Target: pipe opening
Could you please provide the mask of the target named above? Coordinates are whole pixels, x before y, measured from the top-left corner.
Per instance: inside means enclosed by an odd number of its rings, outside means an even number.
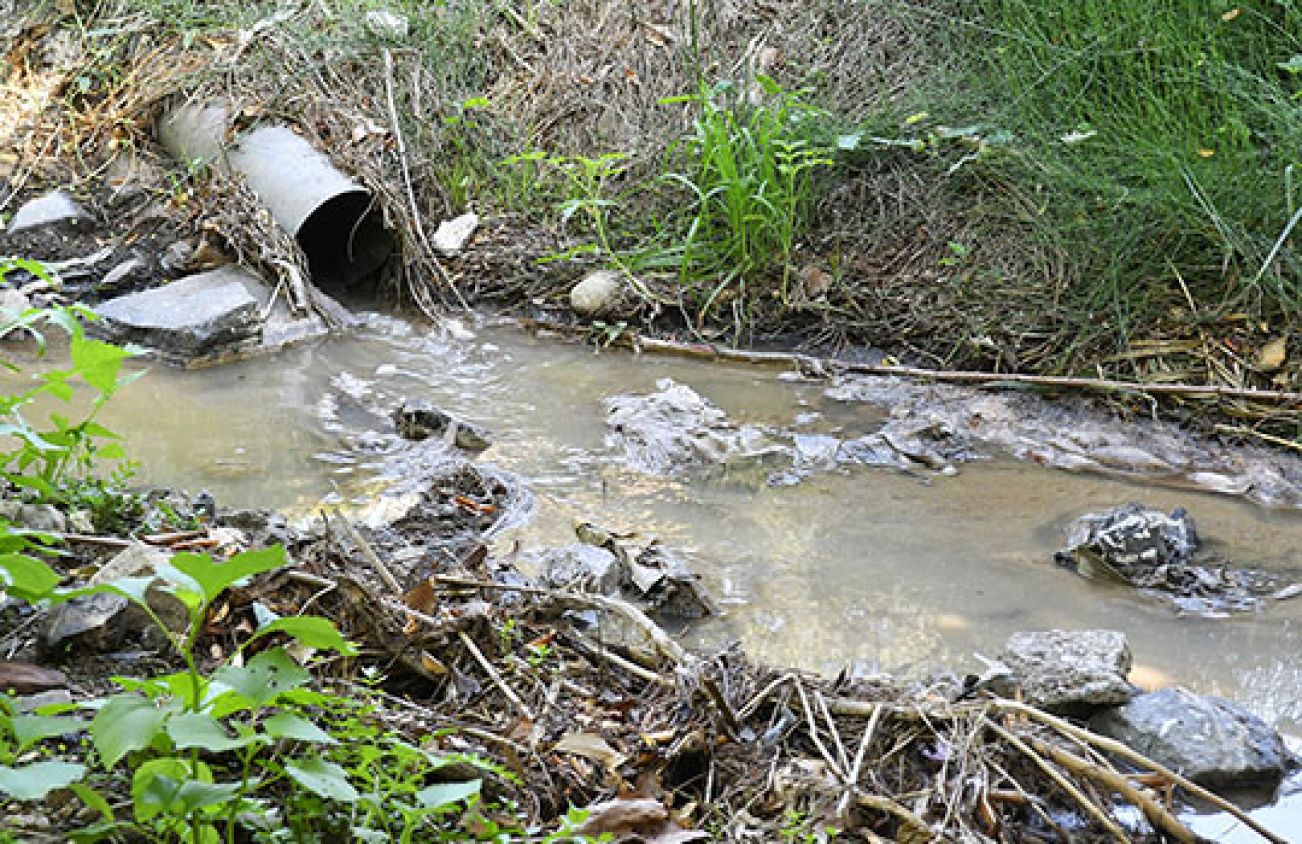
[[[310,213],[300,226],[296,235],[297,241],[307,258],[312,281],[324,291],[335,294],[346,292],[370,292],[376,281],[376,277],[394,250],[393,235],[384,227],[382,213],[373,203],[369,192],[360,189],[339,194],[327,200]]]

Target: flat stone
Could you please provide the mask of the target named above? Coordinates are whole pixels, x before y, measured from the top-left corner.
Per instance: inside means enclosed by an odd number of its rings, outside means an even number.
[[[1126,679],[1133,661],[1124,634],[1113,631],[1050,631],[1014,633],[1008,640],[1000,660],[1009,670],[1012,683],[1021,690],[1027,702],[1050,711],[1067,712],[1093,707],[1127,703],[1137,691]]]
[[[6,321],[15,319],[33,306],[28,296],[19,290],[9,287],[0,288],[0,318]]]
[[[491,435],[481,427],[455,417],[425,401],[406,401],[391,415],[401,437],[409,440],[420,441],[433,437],[443,439],[463,450],[476,452],[486,450],[491,444]]]
[[[73,222],[91,219],[90,215],[66,193],[62,191],[52,191],[29,201],[19,208],[10,223],[7,233],[11,235],[24,230],[65,222]]]
[[[155,581],[149,585],[144,597],[156,615],[173,632],[186,630],[188,622],[188,614],[183,603],[166,589],[159,576],[159,571],[170,564],[172,554],[163,549],[140,543],[124,549],[103,566],[88,582],[92,585],[100,585],[130,578],[151,578]],[[131,629],[144,629],[152,633],[152,621],[142,609],[135,605],[128,607],[127,627]]]
[[[258,341],[261,327],[258,298],[249,291],[249,282],[261,284],[257,278],[235,267],[222,268],[184,278],[161,287],[110,300],[96,307],[101,320],[94,324],[98,333],[117,343],[135,343],[157,351],[164,357],[184,360],[211,354],[225,347],[254,344]]]
[[[1090,728],[1096,732],[1111,737],[1200,784],[1211,787],[1277,787],[1287,771],[1288,756],[1281,737],[1261,720],[1238,704],[1224,699],[1196,694],[1188,689],[1173,687],[1136,697],[1124,706],[1104,711],[1091,718]]]

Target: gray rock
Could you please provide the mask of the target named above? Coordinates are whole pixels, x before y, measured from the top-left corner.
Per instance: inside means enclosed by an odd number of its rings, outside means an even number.
[[[186,240],[180,240],[174,242],[162,250],[159,256],[159,263],[161,270],[165,273],[179,273],[188,268],[195,255],[196,248],[194,244]]]
[[[15,319],[32,307],[32,303],[28,296],[19,290],[9,287],[2,287],[0,291],[0,322],[7,322]]]
[[[612,551],[587,544],[575,544],[547,550],[537,561],[540,579],[545,585],[555,588],[579,588],[601,594],[619,595],[624,576],[619,560]]]
[[[443,255],[451,257],[459,254],[478,228],[480,220],[477,214],[470,212],[449,220],[442,221],[439,225],[432,238],[434,247]]]
[[[633,560],[628,561],[628,577],[636,591],[636,597],[649,605],[650,609],[658,615],[678,619],[697,619],[716,615],[718,610],[701,583],[700,578],[684,562],[668,549],[654,542]]]
[[[96,307],[102,319],[94,324],[98,333],[117,343],[136,343],[157,351],[166,358],[185,360],[202,357],[231,346],[246,346],[258,343],[260,329],[259,298],[249,291],[249,282],[257,280],[237,268],[225,267],[188,277],[161,287],[110,300]]]
[[[183,603],[169,591],[159,575],[160,570],[170,564],[171,554],[163,549],[143,544],[136,544],[123,550],[102,567],[90,580],[90,585],[99,585],[131,578],[153,578],[145,594],[145,598],[150,607],[170,631],[177,632],[185,630],[188,624],[188,614]],[[126,625],[128,629],[142,630],[152,637],[154,630],[153,621],[139,606],[131,605],[127,610]]]
[[[1280,736],[1260,719],[1232,701],[1202,695],[1177,687],[1139,696],[1124,706],[1098,713],[1090,722],[1090,729],[1119,741],[1200,784],[1212,787],[1276,787],[1286,773],[1288,756]]]
[[[588,319],[605,319],[629,316],[635,309],[637,301],[624,275],[620,271],[598,270],[588,273],[570,290],[570,306],[578,316]]]
[[[1113,631],[1051,631],[1014,633],[1008,640],[1000,660],[1009,670],[1011,682],[1020,689],[1028,703],[1053,711],[1066,712],[1097,706],[1122,704],[1130,700],[1136,691],[1126,678],[1133,661],[1124,634]]]
[[[103,652],[115,649],[121,644],[127,629],[126,611],[130,603],[125,597],[107,592],[73,598],[55,606],[47,616],[41,634],[41,645],[52,653],[60,653],[74,648],[95,652]]]
[[[9,225],[8,232],[11,235],[24,230],[65,222],[73,223],[91,219],[90,215],[65,192],[56,190],[31,200],[19,208]]]
[[[1068,548],[1063,554],[1090,556],[1121,572],[1167,565],[1188,565],[1200,544],[1194,523],[1184,508],[1178,508],[1169,514],[1132,502],[1104,512],[1087,514],[1079,518],[1068,530]]]
[[[132,257],[116,265],[105,273],[100,280],[99,285],[104,288],[110,288],[118,286],[145,278],[148,273],[148,263],[137,257]]]
[[[18,513],[18,520],[25,528],[36,531],[56,533],[64,533],[67,528],[67,519],[61,510],[51,504],[23,504]]]
[[[667,379],[660,379],[656,392],[643,395],[620,395],[606,399],[608,443],[623,449],[629,467],[652,474],[668,474],[690,468],[785,453],[789,450],[773,440],[757,427],[733,425],[723,411],[690,388]]]
[[[392,413],[392,418],[400,435],[407,440],[420,441],[433,437],[444,439],[461,449],[476,452],[486,450],[491,444],[491,436],[482,428],[453,416],[425,401],[406,401]]]

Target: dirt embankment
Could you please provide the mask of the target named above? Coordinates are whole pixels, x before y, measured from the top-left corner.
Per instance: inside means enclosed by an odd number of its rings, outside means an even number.
[[[876,5],[831,0],[821,3],[731,4],[668,3],[634,12],[598,3],[541,4],[528,13],[454,5],[377,18],[361,6],[299,10],[197,3],[163,21],[129,3],[107,3],[90,18],[64,14],[54,5],[11,14],[4,24],[7,103],[0,125],[8,151],[0,160],[0,213],[43,186],[69,186],[107,227],[97,240],[134,244],[146,258],[137,283],[146,284],[224,259],[237,259],[282,282],[308,262],[243,185],[215,171],[168,160],[154,140],[156,118],[179,101],[232,103],[231,135],[270,122],[290,125],[373,193],[400,246],[378,282],[390,300],[427,310],[478,303],[569,322],[569,290],[588,268],[616,265],[636,279],[638,297],[606,319],[666,337],[813,348],[834,355],[873,347],[924,367],[1029,374],[1084,374],[1131,382],[1210,383],[1249,389],[1296,390],[1300,379],[1297,329],[1246,312],[1191,320],[1177,289],[1170,292],[1169,319],[1136,325],[1127,344],[1105,343],[1078,333],[1067,311],[1081,280],[1010,211],[1006,186],[975,165],[953,169],[971,138],[936,129],[925,145],[884,143],[837,151],[845,137],[889,137],[912,116],[902,113],[929,82],[927,60],[943,53],[939,31],[886,13]],[[683,256],[698,247],[678,227],[695,190],[705,189],[702,137],[711,119],[745,128],[723,146],[721,154],[741,155],[741,139],[768,124],[744,123],[748,109],[787,116],[779,141],[828,150],[829,164],[813,167],[790,241],[767,261],[731,275],[726,251],[715,276],[685,276]],[[1203,395],[1171,398],[1167,404],[1185,419],[1216,419],[1225,435],[1297,441],[1298,403]],[[435,224],[471,207],[484,223],[461,254],[444,255],[431,245]],[[193,248],[179,265],[159,266],[148,238],[158,231]],[[46,245],[10,238],[3,251],[49,251]],[[71,248],[30,257],[68,258]]]

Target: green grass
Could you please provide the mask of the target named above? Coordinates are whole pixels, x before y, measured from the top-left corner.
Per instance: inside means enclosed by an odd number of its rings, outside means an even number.
[[[988,172],[1034,211],[1028,225],[1035,237],[1068,256],[1072,278],[1064,300],[1085,336],[1107,330],[1119,346],[1139,325],[1151,329],[1163,309],[1188,306],[1184,289],[1203,314],[1242,309],[1260,318],[1286,321],[1302,315],[1302,263],[1288,241],[1300,201],[1297,180],[1302,171],[1302,6],[1297,0],[1250,3],[1113,0],[972,0],[947,17],[914,7],[905,12],[948,33],[939,39],[955,57],[946,73],[954,119],[998,127],[1013,134],[1005,152],[988,160]]]

